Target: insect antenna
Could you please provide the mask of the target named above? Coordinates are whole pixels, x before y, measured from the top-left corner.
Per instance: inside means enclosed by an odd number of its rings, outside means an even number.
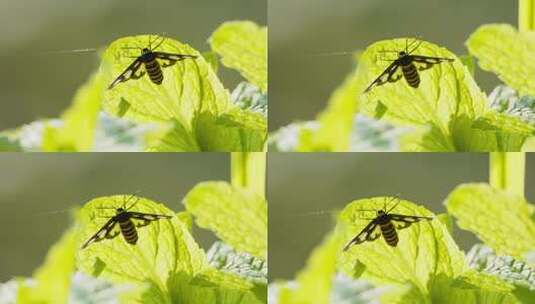
[[[418,49],[421,44],[422,44],[423,40],[416,40],[414,41],[419,41],[416,45],[412,50],[408,51],[408,54],[410,54],[416,50],[417,49]]]
[[[72,211],[72,209],[62,209],[60,210],[56,210],[52,211],[42,212],[32,214],[32,216],[39,216],[52,215],[59,214]]]
[[[37,55],[52,55],[71,54],[78,54],[93,53],[98,51],[98,49],[96,48],[83,48],[81,49],[62,50],[54,51],[50,51],[38,53]]]
[[[162,38],[161,41],[152,49],[151,47],[151,50],[155,50],[163,44],[163,43],[166,39],[166,37],[160,37]]]
[[[332,52],[320,53],[308,54],[308,56],[318,57],[335,56],[339,56],[352,55],[356,52],[344,51],[340,51],[338,52]]]
[[[295,216],[303,217],[310,216],[318,216],[325,215],[329,214],[329,215],[333,213],[335,211],[331,210],[319,210],[317,211],[313,211],[305,213],[302,213],[294,215]]]
[[[131,209],[139,200],[138,194],[141,192],[139,190],[137,191],[126,199],[124,202],[124,209],[127,210]],[[128,207],[126,207],[126,205],[133,197],[136,197],[136,200]]]
[[[392,202],[393,200],[397,200],[396,202],[390,209],[386,210],[386,204],[385,207],[385,213],[388,213],[392,211],[401,201],[401,199],[399,197],[395,196],[391,198],[391,199],[388,203]]]

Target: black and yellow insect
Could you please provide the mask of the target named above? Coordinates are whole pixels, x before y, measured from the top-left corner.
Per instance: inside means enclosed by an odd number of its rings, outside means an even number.
[[[138,235],[136,227],[142,227],[147,225],[151,222],[161,219],[169,219],[173,217],[169,215],[153,214],[130,211],[127,211],[130,209],[138,202],[139,198],[134,194],[124,201],[123,206],[118,208],[97,208],[100,209],[115,209],[116,213],[114,216],[105,218],[110,218],[103,227],[84,243],[81,248],[84,249],[92,243],[101,241],[105,239],[114,239],[120,232],[128,244],[135,245],[138,240]],[[126,207],[127,203],[133,198],[136,198],[134,202],[128,207]],[[119,229],[115,229],[118,225]]]
[[[397,232],[397,229],[403,229],[408,227],[413,223],[423,220],[432,220],[432,217],[417,216],[396,214],[390,213],[399,203],[401,201],[395,197],[387,202],[386,199],[382,210],[372,210],[376,212],[376,217],[367,219],[372,221],[358,234],[350,241],[345,246],[343,250],[348,250],[351,246],[359,244],[365,241],[373,241],[382,235],[388,245],[393,247],[397,246],[399,240]],[[397,201],[392,208],[386,210],[387,205],[393,200],[397,199]],[[370,210],[361,210],[365,212]]]
[[[384,52],[394,52],[398,54],[398,58],[393,60],[386,60],[389,61],[393,61],[384,71],[379,77],[378,77],[366,88],[365,93],[369,92],[374,86],[379,86],[389,82],[393,83],[399,80],[403,76],[407,82],[408,85],[414,88],[418,88],[420,81],[419,71],[425,70],[430,68],[434,65],[446,61],[452,62],[454,59],[449,58],[422,56],[424,55],[413,55],[412,53],[421,45],[422,41],[413,48],[409,49],[416,40],[413,41],[409,44],[407,39],[404,51],[381,51]],[[401,74],[396,75],[396,71],[401,67]],[[419,65],[423,63],[423,67]]]
[[[152,82],[159,85],[163,82],[163,78],[162,67],[168,67],[173,65],[178,61],[186,59],[194,59],[198,56],[186,54],[175,54],[155,51],[158,47],[162,45],[166,38],[161,37],[161,41],[152,49],[152,45],[151,36],[149,36],[149,43],[148,47],[142,48],[124,47],[124,49],[137,49],[141,50],[141,55],[136,57],[130,57],[136,59],[109,85],[108,89],[112,88],[119,83],[124,82],[130,79],[140,79],[145,73],[144,71],[140,71],[140,73],[136,75],[136,73],[143,64],[149,77]],[[167,62],[160,65],[159,60],[166,60]]]

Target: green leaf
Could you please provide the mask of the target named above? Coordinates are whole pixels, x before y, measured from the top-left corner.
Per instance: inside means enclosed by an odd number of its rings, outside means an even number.
[[[466,67],[455,55],[446,49],[422,40],[417,50],[418,55],[451,58],[455,59],[453,63],[447,62],[437,64],[427,70],[419,71],[421,82],[417,90],[411,87],[402,79],[395,83],[387,83],[366,93],[359,92],[362,100],[362,110],[369,115],[374,117],[379,114],[377,106],[382,105],[381,116],[391,122],[405,125],[422,126],[432,125],[448,138],[450,133],[450,123],[460,116],[465,116],[471,120],[484,114],[486,110],[486,97],[477,85]],[[401,38],[392,40],[379,41],[368,47],[361,57],[359,68],[359,72],[368,84],[384,71],[386,64],[383,60],[385,56],[384,50],[403,50],[408,38]]]
[[[491,304],[519,304],[518,300],[511,294],[511,287],[503,286],[504,282],[491,276],[474,272],[470,272],[461,277],[457,278],[453,280],[443,275],[439,276],[433,280],[431,287],[430,303],[438,303],[442,304],[457,303],[476,304],[480,303]]]
[[[399,242],[396,247],[391,247],[381,238],[373,242],[366,242],[352,247],[341,255],[341,267],[345,273],[354,274],[357,269],[364,267],[363,277],[368,278],[373,282],[393,284],[402,284],[411,283],[424,294],[428,293],[428,282],[435,277],[442,275],[449,277],[456,277],[464,271],[464,256],[453,240],[446,226],[438,218],[431,221],[424,221],[411,225],[408,229],[398,230]],[[358,219],[366,214],[360,209],[369,209],[376,210],[383,207],[384,203],[392,200],[392,197],[376,197],[374,198],[357,200],[348,204],[340,214],[337,225],[337,231],[343,239],[349,241],[364,228],[368,222]],[[431,212],[424,208],[406,200],[401,200],[393,212],[408,215],[433,216]],[[370,211],[367,216],[371,216]]]
[[[221,61],[226,66],[237,70],[250,82],[261,88],[262,92],[267,92],[268,83],[267,82],[267,27],[261,27],[250,21],[236,21],[232,22],[225,22],[213,33],[209,40],[212,49],[222,57]]]
[[[243,151],[260,152],[265,150],[264,147],[267,134],[267,120],[262,114],[245,111],[237,108],[218,117],[208,114],[200,115],[195,123],[195,131],[199,144],[203,151],[227,151],[236,152]]]
[[[203,252],[192,237],[185,223],[176,217],[170,219],[164,219],[152,222],[147,226],[136,228],[139,238],[136,245],[129,245],[120,234],[112,239],[105,239],[79,251],[77,255],[77,267],[85,273],[104,278],[116,283],[135,283],[149,287],[143,296],[147,297],[151,293],[155,298],[153,303],[158,303],[158,299],[164,303],[168,303],[170,291],[167,289],[177,273],[190,277],[196,275],[206,268],[207,262]],[[85,205],[81,211],[80,243],[84,242],[101,228],[107,220],[100,216],[113,216],[115,208],[122,207],[130,195],[117,195],[93,199]],[[140,197],[131,210],[144,213],[163,214],[175,214],[163,205],[148,199]],[[108,210],[99,208],[113,208]]]
[[[336,263],[340,245],[339,240],[333,235],[328,235],[321,246],[315,249],[308,260],[306,268],[297,274],[297,288],[291,288],[286,286],[281,288],[279,295],[279,300],[278,304],[301,304],[324,303],[329,303],[330,294],[336,269]]]
[[[176,62],[173,66],[162,68],[164,79],[161,85],[153,84],[146,75],[137,80],[131,79],[105,91],[103,105],[105,110],[114,115],[119,115],[141,121],[162,121],[175,120],[181,123],[186,130],[191,130],[192,121],[197,114],[207,112],[216,116],[228,110],[231,105],[228,92],[223,86],[210,66],[199,52],[187,45],[172,39],[166,39],[158,49],[159,51],[182,54],[197,55],[197,59],[187,59]],[[101,72],[107,84],[111,82],[131,64],[133,59],[126,56],[139,56],[140,54],[132,50],[126,54],[124,47],[147,47],[149,39],[148,35],[121,38],[113,42],[104,52],[101,67]],[[128,110],[121,106],[126,102],[129,104]],[[153,35],[151,39],[157,39]]]
[[[386,303],[417,303],[425,300],[419,294],[415,293],[412,286],[410,284],[402,285],[383,285],[375,287],[365,280],[353,280],[343,275],[337,275],[334,280],[330,299],[330,303],[343,304],[363,304]],[[376,301],[380,299],[380,302]]]
[[[263,151],[267,133],[267,119],[261,114],[242,110],[238,108],[236,108],[226,113],[218,116],[207,113],[200,114],[196,116],[193,125],[193,133],[189,132],[181,123],[175,122],[172,128],[168,129],[160,134],[153,136],[147,140],[148,151],[157,152],[181,152],[214,151],[230,152],[241,151]]]
[[[18,294],[18,299],[17,303],[25,304],[26,303],[66,303],[69,296],[69,292],[71,285],[71,278],[75,269],[75,255],[77,248],[76,230],[68,230],[62,237],[60,241],[51,248],[48,253],[44,264],[34,272],[35,285],[31,287],[24,283],[19,287]]]
[[[186,129],[180,122],[176,121],[175,122],[167,125],[167,127],[162,127],[160,132],[146,137],[147,152],[197,152],[201,151],[201,148],[197,142],[193,134]]]
[[[491,248],[481,244],[477,244],[471,248],[467,255],[471,267],[479,271],[483,274],[487,274],[501,279],[500,281],[500,285],[506,287],[512,284],[518,287],[523,287],[532,290],[535,297],[535,268],[522,261],[517,260],[510,256],[497,256]],[[503,281],[509,282],[504,285]],[[512,288],[507,289],[511,290]]]
[[[184,303],[207,304],[217,303],[220,304],[257,304],[266,303],[265,298],[267,294],[265,286],[261,287],[257,287],[252,283],[246,281],[235,275],[215,270],[210,269],[192,279],[179,273],[170,280],[172,303]]]
[[[452,128],[454,144],[457,151],[494,151],[517,152],[521,150],[526,139],[534,134],[535,127],[521,120],[520,118],[496,112],[490,112],[472,121],[465,117],[460,117]]]
[[[217,269],[228,273],[232,273],[247,280],[255,283],[267,285],[268,277],[268,272],[267,263],[265,260],[257,258],[247,253],[238,253],[230,246],[222,242],[215,242],[207,252],[207,257],[210,265]]]
[[[353,128],[355,113],[357,112],[359,101],[357,92],[364,90],[365,83],[363,78],[358,76],[356,72],[348,76],[342,85],[333,93],[328,102],[327,108],[319,114],[318,118],[319,126],[317,129],[302,129],[300,135],[300,143],[298,147],[298,151],[348,151],[350,147],[350,136]]]
[[[501,255],[505,254],[520,259],[529,251],[535,249],[535,223],[532,218],[528,203],[521,197],[507,192],[494,189],[487,184],[464,184],[459,186],[450,194],[445,203],[449,212],[457,218],[459,227],[474,233],[484,242]]]
[[[240,108],[244,110],[248,110],[254,112],[260,113],[267,118],[268,106],[268,99],[267,94],[261,92],[259,88],[247,82],[240,82],[233,91],[231,97],[232,102]]]
[[[94,143],[97,118],[100,108],[104,88],[104,84],[100,74],[94,74],[86,84],[79,89],[75,96],[71,106],[61,115],[62,123],[61,127],[55,127],[52,125],[46,125],[43,135],[42,142],[42,149],[45,151],[88,151],[92,150]]]
[[[238,251],[242,251],[250,253],[265,260],[267,256],[267,203],[263,198],[254,192],[244,189],[234,187],[225,182],[203,182],[194,187],[186,196],[183,201],[187,210],[195,216],[196,222],[200,227],[214,231],[219,238],[230,245]]]
[[[471,54],[478,58],[480,67],[484,70],[493,72],[509,86],[520,92],[520,95],[535,95],[535,84],[532,79],[535,72],[535,33],[529,31],[519,32],[513,27],[507,24],[489,24],[479,27],[469,38],[467,42],[467,46]]]

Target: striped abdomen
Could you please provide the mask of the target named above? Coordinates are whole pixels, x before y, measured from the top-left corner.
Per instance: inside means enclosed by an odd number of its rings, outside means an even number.
[[[147,73],[152,82],[156,84],[161,84],[163,80],[163,74],[160,65],[156,59],[155,59],[148,61],[144,62]]]
[[[135,226],[132,221],[129,218],[128,220],[120,222],[119,223],[120,228],[123,236],[127,243],[134,245],[136,244],[138,239],[138,235]]]
[[[383,236],[387,244],[393,247],[397,245],[399,239],[395,228],[391,221],[379,225]]]
[[[420,78],[416,67],[413,63],[409,63],[409,64],[401,66],[403,75],[407,82],[410,86],[416,88],[419,86],[420,82]]]

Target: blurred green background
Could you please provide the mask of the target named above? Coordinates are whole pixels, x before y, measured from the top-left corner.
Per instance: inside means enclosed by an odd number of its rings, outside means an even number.
[[[75,92],[99,66],[97,53],[73,54],[49,54],[49,52],[87,48],[101,48],[120,37],[145,33],[164,34],[189,44],[200,51],[210,50],[206,40],[220,24],[226,21],[245,19],[254,21],[261,25],[267,25],[266,0],[99,0],[83,1],[61,0],[1,0],[0,5],[0,19],[2,23],[0,30],[0,63],[2,69],[0,76],[0,99],[2,106],[0,113],[0,130],[11,128],[42,118],[57,117],[70,103]],[[220,75],[225,85],[230,91],[240,80],[238,73],[227,69],[220,69]]]
[[[464,43],[470,34],[480,25],[487,23],[504,23],[517,24],[517,1],[489,0],[407,0],[401,1],[379,0],[269,0],[268,5],[269,16],[270,92],[270,104],[269,127],[271,132],[294,121],[313,119],[325,106],[330,95],[334,90],[354,68],[353,59],[349,56],[315,56],[319,54],[344,51],[362,50],[375,41],[397,37],[417,36],[446,47],[458,55],[462,55],[467,53]],[[476,74],[476,80],[487,93],[499,82],[495,76],[478,70]]]
[[[446,212],[442,202],[458,184],[470,182],[488,182],[488,154],[469,153],[298,153],[269,153],[268,158],[269,242],[269,279],[292,279],[298,270],[303,268],[313,248],[319,245],[329,231],[334,228],[333,211],[340,210],[352,200],[376,196],[398,195],[402,198],[421,204],[435,213]],[[535,200],[535,189],[529,186],[535,184],[535,154],[528,154],[527,159],[526,177],[527,199]],[[453,236],[463,250],[469,249],[477,240],[474,235],[455,226]],[[325,211],[323,215],[309,214],[317,211]]]
[[[72,222],[68,209],[81,206],[91,199],[102,196],[134,193],[140,190],[140,195],[162,203],[176,212],[185,210],[181,200],[193,186],[200,182],[210,180],[229,180],[230,168],[230,158],[228,153],[181,153],[177,154],[131,153],[51,154],[21,154],[5,153],[0,155],[0,224],[0,283],[17,276],[29,276],[42,263],[47,252],[51,245],[56,242]],[[212,233],[206,230],[194,229],[194,236],[203,248],[208,249],[215,239]]]

